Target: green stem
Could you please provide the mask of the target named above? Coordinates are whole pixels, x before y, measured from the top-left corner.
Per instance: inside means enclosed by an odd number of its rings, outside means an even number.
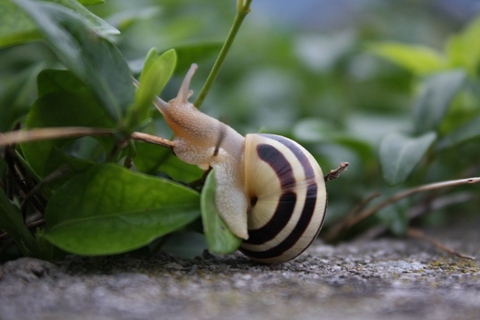
[[[208,93],[216,79],[237,34],[241,26],[243,21],[247,15],[250,11],[250,5],[253,0],[237,0],[237,12],[232,26],[219,54],[209,75],[194,104],[198,109],[202,105]]]

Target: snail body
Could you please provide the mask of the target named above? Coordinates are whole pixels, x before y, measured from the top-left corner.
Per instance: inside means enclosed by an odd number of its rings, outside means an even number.
[[[206,171],[211,166],[215,171],[216,188],[215,201],[218,212],[232,233],[244,240],[240,249],[244,254],[254,260],[266,263],[283,262],[293,259],[305,250],[316,237],[323,223],[327,204],[325,184],[322,171],[315,159],[308,151],[292,140],[277,135],[267,134],[248,134],[244,137],[225,124],[199,111],[188,99],[193,94],[189,88],[191,79],[197,67],[194,63],[183,80],[178,96],[167,103],[158,97],[154,103],[174,133],[174,152],[179,159],[187,163],[197,165]]]

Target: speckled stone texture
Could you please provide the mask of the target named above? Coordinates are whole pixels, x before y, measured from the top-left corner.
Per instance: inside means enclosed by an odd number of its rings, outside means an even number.
[[[460,259],[439,251],[429,244],[413,239],[396,239],[384,238],[360,242],[353,242],[332,246],[317,242],[301,257],[291,262],[272,266],[259,265],[237,254],[226,257],[215,257],[207,254],[193,260],[182,260],[167,256],[148,257],[126,256],[95,258],[70,257],[65,261],[53,263],[27,258],[5,263],[0,270],[0,319],[176,319],[433,319],[480,319],[480,265],[478,261]],[[426,231],[452,247],[480,259],[480,222],[476,220],[442,229]]]

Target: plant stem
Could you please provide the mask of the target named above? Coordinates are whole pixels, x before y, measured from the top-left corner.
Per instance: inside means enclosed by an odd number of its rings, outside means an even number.
[[[241,26],[243,21],[247,15],[250,11],[250,5],[253,0],[237,0],[237,12],[234,21],[227,37],[207,79],[198,96],[194,103],[194,104],[198,109],[202,105],[208,93],[216,79],[225,60],[228,53],[239,30]]]
[[[116,136],[116,131],[112,129],[102,128],[78,127],[56,127],[54,128],[42,128],[26,130],[15,131],[4,133],[0,133],[0,146],[4,146],[17,143],[53,139],[57,139],[88,136]],[[174,142],[163,138],[140,132],[134,132],[128,137],[135,140],[136,140],[155,144],[170,148],[175,146]]]
[[[442,243],[442,242],[432,237],[428,236],[420,230],[415,228],[409,227],[406,232],[407,236],[417,239],[426,241],[430,243],[436,247],[437,248],[448,253],[464,259],[472,260],[476,260],[476,258],[475,257],[460,253]]]
[[[366,209],[353,216],[352,216],[333,226],[323,238],[327,242],[332,240],[338,237],[340,233],[364,220],[385,207],[409,196],[413,194],[449,187],[467,184],[471,184],[480,183],[480,177],[473,177],[471,178],[445,181],[423,185],[418,187],[411,188],[400,192],[374,206]]]

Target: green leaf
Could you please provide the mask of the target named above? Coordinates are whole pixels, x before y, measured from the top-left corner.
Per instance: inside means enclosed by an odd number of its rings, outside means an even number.
[[[20,8],[15,5],[14,1],[2,0],[0,3],[0,21],[2,21],[0,28],[0,47],[23,43],[40,38],[40,34],[35,25],[28,16]],[[117,34],[120,32],[114,28],[103,20],[93,14],[79,3],[87,5],[102,3],[104,1],[92,0],[85,0],[81,1],[71,0],[45,0],[45,2],[55,2],[73,10],[83,17],[85,21],[89,23],[91,27],[100,33],[105,35],[110,34]]]
[[[11,130],[16,122],[25,117],[36,96],[36,83],[34,75],[39,72],[38,66],[33,68],[29,68],[23,72],[17,74],[13,77],[10,78],[0,86],[0,132],[5,132]]]
[[[478,75],[478,71],[480,60],[480,44],[478,40],[480,37],[480,17],[478,17],[470,23],[460,34],[450,37],[447,43],[446,49],[451,67],[458,68],[464,68],[472,75]]]
[[[72,10],[77,14],[82,17],[83,21],[87,22],[92,29],[104,36],[109,35],[115,35],[120,34],[119,30],[118,30],[102,19],[95,15],[90,11],[83,6],[105,3],[103,2],[105,1],[93,0],[46,0],[60,5],[61,5]],[[35,0],[38,1],[45,1],[43,0]]]
[[[105,0],[75,0],[77,1],[83,5],[86,6],[92,5],[101,4],[105,3]]]
[[[429,131],[437,129],[437,128],[443,120],[453,99],[456,95],[464,86],[466,79],[466,75],[464,71],[460,70],[453,70],[440,73],[431,76],[426,79],[421,92],[415,104],[413,113],[414,119],[415,132],[418,134],[422,134]]]
[[[70,92],[77,93],[88,92],[90,95],[91,93],[90,89],[70,71],[66,70],[45,69],[38,74],[37,81],[38,95],[41,96],[45,95],[49,93],[58,92]]]
[[[42,34],[45,40],[57,56],[65,65],[70,70],[93,90],[103,106],[108,112],[110,117],[117,122],[124,117],[128,106],[133,102],[134,89],[131,80],[130,72],[127,64],[119,50],[100,34],[96,32],[84,18],[72,10],[56,4],[21,0],[17,0],[17,4],[30,16]]]
[[[34,25],[26,15],[11,1],[4,1],[0,1],[0,47],[3,47],[26,42],[39,38],[39,34]]]
[[[105,111],[101,108],[93,94],[73,75],[67,71],[48,70],[39,74],[39,91],[42,95],[33,105],[28,115],[25,125],[28,129],[34,128],[78,126],[104,128],[112,128],[116,125],[107,115]],[[76,139],[59,139],[57,140],[46,140],[21,144],[23,155],[37,175],[43,177],[65,165],[73,172],[84,170],[92,162],[76,159],[62,150],[62,148],[72,143]],[[96,138],[107,153],[114,144],[113,138]],[[61,179],[51,186],[58,186],[65,180]]]
[[[151,110],[152,102],[156,95],[159,95],[172,75],[176,64],[176,55],[175,50],[172,49],[165,52],[159,57],[155,47],[148,52],[143,70],[140,77],[138,90],[136,91],[135,98],[135,103],[133,104],[128,117],[129,127],[133,128],[146,120],[149,116],[149,111]]]
[[[133,26],[138,22],[144,22],[150,19],[158,18],[161,19],[160,16],[161,8],[160,10],[159,6],[146,7],[143,5],[135,7],[131,7],[128,9],[114,14],[109,16],[108,20],[112,25],[116,27],[123,32],[129,28]]]
[[[23,254],[27,256],[34,256],[41,259],[43,255],[40,248],[37,244],[34,238],[24,223],[22,215],[18,207],[13,204],[7,197],[2,189],[0,189],[0,229],[4,230],[11,235],[13,239]]]
[[[45,214],[48,230],[45,236],[51,243],[66,251],[83,255],[96,255],[115,254],[129,251],[144,246],[156,238],[177,230],[199,217],[199,196],[197,192],[170,181],[132,172],[122,167],[111,164],[95,166],[83,174],[78,175],[60,188],[50,200],[47,206]]]
[[[201,199],[201,212],[204,229],[205,238],[210,252],[218,254],[228,254],[237,250],[243,241],[233,234],[229,229],[220,216],[216,207],[215,200],[215,195],[216,183],[214,177],[214,170],[211,170],[207,177],[205,184],[202,190]]]
[[[202,177],[203,170],[201,170],[198,166],[185,163],[176,157],[170,149],[151,144],[139,142],[136,142],[137,153],[133,161],[136,169],[142,172],[153,174],[158,172],[167,174],[175,180],[187,182],[196,180]]]
[[[420,74],[421,75],[439,71],[446,68],[446,61],[442,55],[429,47],[417,45],[411,45],[394,42],[388,42],[384,43],[381,43],[369,45],[368,49],[371,53],[384,58],[405,68],[416,74]]]
[[[147,56],[146,62],[144,68],[140,77],[140,84],[145,83],[145,87],[150,87],[150,94],[154,96],[159,95],[171,77],[175,69],[177,61],[177,57],[176,52],[173,48],[163,53],[159,57],[156,49],[152,49]],[[153,98],[149,96],[150,103]],[[157,55],[155,58],[155,53]]]
[[[379,154],[384,178],[389,185],[394,186],[398,185],[405,181],[410,174],[426,153],[436,138],[436,134],[434,132],[430,132],[418,137],[412,138],[399,133],[391,133],[384,137],[380,143]]]
[[[442,150],[450,148],[474,139],[480,139],[480,116],[478,116],[466,123],[461,126],[446,136],[439,142],[437,146],[437,150]]]

